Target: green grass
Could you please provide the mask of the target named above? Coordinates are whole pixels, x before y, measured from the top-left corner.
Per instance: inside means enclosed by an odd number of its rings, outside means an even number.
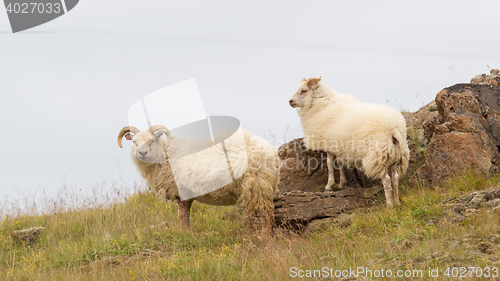
[[[320,270],[325,267],[336,269],[363,267],[373,270],[423,270],[425,278],[408,278],[400,280],[444,280],[427,277],[428,268],[463,266],[499,266],[500,242],[500,218],[491,216],[482,210],[463,223],[453,223],[446,219],[448,215],[441,202],[448,199],[465,195],[475,190],[498,186],[500,179],[496,177],[487,179],[471,174],[465,174],[439,187],[401,186],[402,206],[389,210],[383,204],[354,212],[348,224],[331,224],[321,230],[304,236],[278,231],[271,238],[247,231],[237,207],[218,207],[194,203],[192,211],[192,232],[180,231],[176,203],[166,203],[151,193],[138,193],[127,198],[124,203],[116,203],[107,208],[86,209],[43,215],[7,217],[0,225],[0,276],[6,280],[275,280],[290,279],[290,268]],[[46,230],[35,244],[29,245],[12,241],[11,232],[34,226],[44,226]],[[390,280],[390,278],[372,278],[376,280]]]

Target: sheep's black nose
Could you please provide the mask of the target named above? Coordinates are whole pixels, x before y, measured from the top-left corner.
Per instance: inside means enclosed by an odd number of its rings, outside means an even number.
[[[289,103],[291,106],[294,102],[294,100],[292,99],[291,100],[290,98]]]
[[[147,151],[141,152],[143,151],[139,151],[139,154],[144,155],[148,154],[147,153]]]

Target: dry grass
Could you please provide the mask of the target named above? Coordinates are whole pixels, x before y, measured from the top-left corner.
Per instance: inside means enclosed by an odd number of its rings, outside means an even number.
[[[217,207],[194,203],[192,213],[192,232],[186,233],[180,230],[175,203],[165,203],[151,193],[137,193],[126,198],[124,202],[78,210],[69,210],[48,214],[9,216],[0,224],[0,275],[7,280],[276,280],[291,279],[291,267],[304,270],[342,269],[365,267],[372,270],[423,270],[424,278],[404,278],[400,280],[430,280],[427,269],[439,267],[443,278],[443,268],[458,266],[498,266],[500,250],[500,219],[481,211],[462,223],[454,223],[449,221],[441,203],[445,199],[465,194],[470,191],[495,186],[500,182],[498,178],[485,179],[471,174],[467,174],[439,187],[402,186],[402,206],[389,210],[383,205],[355,212],[348,224],[330,224],[323,229],[305,236],[279,232],[269,238],[246,232],[242,217],[234,207]],[[28,245],[12,241],[12,231],[41,225],[47,229],[35,244]],[[359,277],[345,280],[372,280]],[[388,280],[392,278],[371,278],[375,280]]]

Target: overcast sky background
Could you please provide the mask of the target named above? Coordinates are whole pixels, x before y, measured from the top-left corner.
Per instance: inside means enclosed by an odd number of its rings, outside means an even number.
[[[414,111],[433,99],[439,90],[457,83],[468,82],[476,75],[500,67],[500,38],[497,33],[500,23],[500,1],[373,1],[201,1],[117,1],[83,0],[67,14],[48,23],[20,33],[12,34],[6,12],[0,11],[0,119],[2,131],[0,139],[0,201],[15,201],[25,197],[34,198],[43,191],[56,193],[64,184],[86,192],[104,181],[106,185],[121,178],[128,183],[140,178],[130,160],[128,142],[122,150],[117,146],[116,137],[120,129],[127,124],[127,113],[130,106],[140,98],[161,88],[192,78],[196,79],[207,114],[237,117],[249,131],[260,136],[271,132],[281,141],[288,123],[292,132],[288,137],[299,136],[300,123],[296,111],[288,106],[288,101],[302,78],[322,76],[323,81],[339,92],[354,94],[360,100],[384,104],[394,108]]]

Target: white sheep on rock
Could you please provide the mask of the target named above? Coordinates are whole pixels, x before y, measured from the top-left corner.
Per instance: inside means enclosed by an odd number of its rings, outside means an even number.
[[[273,219],[273,200],[277,188],[279,160],[276,150],[270,143],[261,138],[254,136],[246,130],[242,129],[243,136],[248,162],[248,168],[241,172],[242,176],[233,181],[229,179],[219,179],[223,182],[232,182],[225,186],[203,195],[187,200],[182,201],[176,184],[180,181],[194,185],[203,185],[205,181],[213,181],[215,177],[227,177],[228,164],[225,159],[225,153],[221,146],[216,146],[179,158],[172,162],[165,159],[179,151],[188,149],[196,149],[196,139],[180,138],[171,135],[168,129],[162,125],[155,125],[147,130],[141,131],[135,127],[129,126],[123,128],[118,134],[118,144],[122,148],[122,137],[133,141],[131,155],[133,162],[150,189],[161,195],[164,199],[178,202],[178,214],[182,228],[187,230],[190,226],[189,220],[191,204],[194,200],[203,203],[213,205],[233,205],[237,204],[245,211],[247,224],[256,228],[261,227],[265,231],[271,231]],[[238,143],[230,139],[225,140],[225,145],[228,149],[237,150]],[[238,170],[238,160],[232,163],[232,170]],[[197,175],[196,180],[192,177],[193,173]],[[167,139],[161,137],[165,133]],[[175,180],[173,170],[176,174]]]
[[[401,113],[384,105],[361,102],[351,95],[341,94],[334,91],[323,82],[320,78],[302,79],[293,97],[288,101],[292,108],[296,108],[301,120],[304,136],[305,147],[312,150],[322,150],[328,153],[327,164],[329,172],[328,182],[325,189],[330,191],[335,183],[333,171],[335,163],[340,170],[340,176],[339,189],[344,188],[347,182],[344,171],[345,167],[354,167],[364,172],[366,176],[372,179],[381,179],[384,188],[387,206],[400,205],[398,187],[399,175],[403,175],[408,168],[409,150],[406,139],[406,125],[405,120]],[[394,204],[393,201],[392,190],[394,194]]]

